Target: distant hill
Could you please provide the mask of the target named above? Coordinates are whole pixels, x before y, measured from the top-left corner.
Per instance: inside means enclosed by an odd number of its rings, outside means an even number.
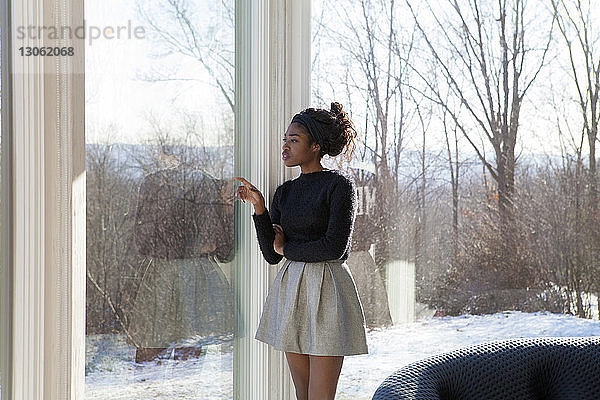
[[[234,146],[214,146],[196,147],[174,146],[165,151],[175,160],[179,155],[197,160],[198,167],[217,177],[232,178],[234,170]],[[140,180],[147,172],[142,166],[160,165],[159,156],[159,147],[155,145],[115,143],[111,145],[111,158],[123,171],[136,180]],[[444,152],[426,152],[426,178],[430,187],[447,186],[450,181],[449,165]],[[398,171],[398,179],[405,186],[420,180],[422,165],[422,152],[414,150],[404,150],[401,155]],[[558,165],[562,162],[560,155],[530,154],[523,154],[518,158],[517,173],[526,168],[534,171],[538,167],[543,167],[549,164]],[[474,153],[463,153],[460,170],[462,182],[481,178],[483,174],[482,164]],[[89,155],[103,152],[107,146],[102,144],[86,144],[87,160],[91,160]],[[373,164],[357,161],[356,156],[349,166],[374,171]],[[168,164],[170,158],[166,156]]]
[[[166,166],[173,160],[196,160],[197,167],[206,171],[216,177],[232,177],[234,165],[233,146],[217,146],[195,147],[174,146],[166,150],[167,156],[162,156],[158,145],[114,143],[110,145],[110,158],[114,164],[119,166],[120,170],[137,180],[141,180],[144,175],[153,169],[159,169],[159,165]],[[106,151],[107,145],[101,144],[86,144],[86,160],[89,164],[92,155]]]

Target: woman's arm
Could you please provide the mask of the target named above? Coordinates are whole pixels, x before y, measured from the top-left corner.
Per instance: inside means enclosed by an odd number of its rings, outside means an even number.
[[[323,237],[317,240],[306,242],[287,242],[284,247],[284,254],[286,258],[294,260],[309,262],[318,262],[339,259],[348,251],[351,245],[351,237],[355,215],[356,203],[356,197],[353,181],[345,177],[337,182],[330,199],[330,210],[329,214],[328,227]]]
[[[266,210],[264,198],[260,191],[253,185],[245,179],[237,177],[234,179],[243,183],[243,186],[238,187],[236,197],[244,201],[248,201],[252,203],[255,211],[253,217],[260,249],[267,262],[271,264],[276,264],[284,257],[275,251],[274,242],[276,235],[273,224],[279,225],[280,221],[280,208],[279,204],[280,192],[280,187],[278,187],[274,195],[271,207],[271,214]],[[281,234],[277,234],[278,241],[281,241]]]

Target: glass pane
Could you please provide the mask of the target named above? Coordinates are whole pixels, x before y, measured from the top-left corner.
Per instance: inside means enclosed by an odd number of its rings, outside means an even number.
[[[234,50],[233,1],[108,0],[86,2],[85,16],[88,34],[86,58],[87,268],[86,363],[86,395],[88,399],[130,399],[135,398],[180,399],[229,399],[233,397],[233,352],[234,306],[231,263],[233,256],[233,102]]]
[[[585,77],[586,48],[575,38],[576,32],[590,31],[589,50],[598,46],[598,8],[568,9],[576,18],[566,18],[566,10],[560,10],[565,36],[549,42],[553,17],[541,1],[528,2],[524,9],[506,9],[506,37],[516,37],[514,21],[525,21],[524,45],[507,51],[509,68],[503,76],[503,52],[500,37],[499,2],[467,2],[408,1],[342,0],[335,3],[313,0],[312,106],[328,108],[331,101],[338,101],[349,111],[359,133],[359,143],[353,162],[342,166],[355,175],[358,203],[352,251],[348,261],[363,305],[368,331],[369,354],[346,359],[338,387],[339,399],[370,399],[383,379],[407,363],[459,347],[496,339],[535,336],[584,336],[600,334],[598,319],[600,236],[598,205],[597,139],[590,121],[599,115],[591,110],[585,93],[589,88]],[[579,100],[573,67],[577,73],[584,100]],[[574,64],[570,62],[566,37],[573,45]],[[474,15],[481,16],[481,39],[473,33],[479,30]]]

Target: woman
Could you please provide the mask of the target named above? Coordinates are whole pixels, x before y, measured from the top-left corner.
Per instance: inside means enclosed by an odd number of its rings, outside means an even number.
[[[233,331],[234,312],[232,291],[226,276],[217,262],[229,262],[233,257],[233,233],[228,222],[233,218],[233,205],[226,202],[222,194],[223,183],[204,171],[187,169],[181,162],[175,165],[167,166],[145,176],[140,186],[136,211],[135,240],[139,254],[147,259],[148,263],[137,290],[129,328],[130,339],[136,347],[136,362],[148,361],[158,358],[170,357],[171,349],[175,359],[201,356],[206,350],[200,345],[202,338],[219,335],[226,336]]]
[[[331,103],[331,111],[309,108],[295,115],[283,138],[282,159],[287,167],[301,166],[301,174],[298,178],[285,182],[275,190],[270,213],[266,210],[264,198],[260,191],[244,178],[235,178],[244,184],[236,190],[236,198],[253,204],[255,213],[253,217],[260,247],[265,259],[271,264],[276,264],[285,256],[286,260],[274,280],[265,303],[256,338],[285,353],[295,386],[297,399],[334,399],[344,356],[367,353],[363,312],[354,281],[345,262],[350,251],[356,203],[353,180],[339,171],[322,168],[321,160],[324,155],[337,156],[344,150],[349,157],[354,150],[355,128],[339,103]]]

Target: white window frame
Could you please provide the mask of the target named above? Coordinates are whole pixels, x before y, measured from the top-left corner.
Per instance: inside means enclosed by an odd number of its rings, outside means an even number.
[[[235,176],[244,176],[260,189],[268,202],[278,185],[293,175],[293,171],[286,171],[280,159],[281,138],[294,113],[307,106],[310,100],[310,58],[311,36],[310,32],[311,14],[310,0],[237,0],[236,5],[236,126]],[[269,287],[277,271],[277,267],[271,266],[264,260],[257,243],[252,218],[251,206],[236,203],[236,250],[234,288],[238,310],[237,327],[234,343],[234,399],[295,400],[294,390],[283,354],[255,340],[254,336]]]
[[[11,47],[7,49],[11,58],[12,156],[12,203],[13,207],[12,244],[12,322],[11,399],[84,399],[85,327],[85,165],[83,40],[51,40],[47,38],[19,37],[17,27],[40,26],[83,26],[83,0],[15,0],[10,3]],[[43,47],[74,47],[75,57],[23,57],[19,51],[20,46]]]
[[[0,232],[0,347],[0,397],[10,398],[11,388],[11,361],[12,357],[11,314],[12,285],[11,238],[12,227],[11,222],[11,194],[12,190],[11,173],[11,102],[10,73],[11,73],[9,52],[10,44],[10,35],[6,34],[10,31],[9,16],[10,4],[9,0],[0,0],[0,8],[4,11],[0,17],[1,37],[1,60],[0,64],[2,85],[1,101],[2,107],[2,120],[0,130],[2,145],[0,159],[1,163],[0,168],[1,199]]]
[[[3,0],[5,5],[10,1],[9,20],[11,26],[9,47],[5,47],[12,65],[12,111],[12,203],[13,207],[12,244],[12,357],[10,361],[11,399],[83,399],[85,395],[85,215],[84,40],[51,42],[47,40],[17,40],[15,27],[60,25],[83,26],[83,0]],[[257,185],[269,200],[277,185],[294,174],[285,171],[279,156],[281,135],[294,112],[308,105],[310,97],[310,0],[236,0],[236,174],[243,175]],[[236,250],[234,287],[238,312],[234,357],[234,398],[239,399],[294,399],[293,388],[283,355],[253,339],[268,288],[277,269],[265,262],[257,245],[250,210],[246,206],[236,205]],[[17,49],[22,46],[55,46],[74,46],[76,57],[67,58],[21,57]]]

